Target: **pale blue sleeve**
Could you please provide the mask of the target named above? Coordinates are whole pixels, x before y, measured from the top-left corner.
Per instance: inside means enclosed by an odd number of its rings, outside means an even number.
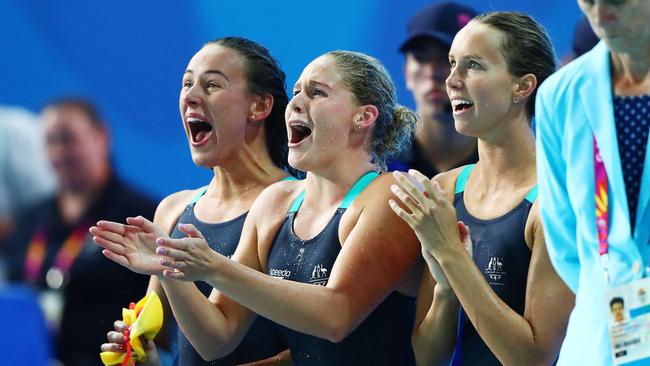
[[[539,202],[546,243],[551,261],[558,274],[574,293],[578,290],[580,267],[576,236],[576,217],[570,202],[567,187],[567,165],[563,157],[562,140],[563,128],[565,115],[552,113],[563,108],[553,101],[555,99],[553,85],[547,83],[540,88],[536,101],[536,146]]]

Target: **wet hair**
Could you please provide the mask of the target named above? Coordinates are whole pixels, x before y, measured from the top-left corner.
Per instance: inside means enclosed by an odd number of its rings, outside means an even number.
[[[369,105],[374,105],[379,111],[372,134],[371,152],[373,161],[380,170],[385,170],[387,161],[396,156],[402,151],[410,146],[414,128],[417,121],[417,115],[409,109],[396,103],[395,88],[390,76],[386,70],[377,59],[361,53],[349,51],[334,51],[324,54],[333,60],[337,68],[341,72],[344,85],[354,94],[354,101],[358,106]]]
[[[65,96],[54,99],[43,106],[42,110],[50,108],[70,108],[78,110],[84,114],[93,127],[99,130],[105,130],[105,124],[97,108],[92,101],[83,97],[69,96]]]
[[[251,40],[240,37],[224,37],[207,42],[204,46],[217,45],[233,50],[244,58],[244,71],[246,75],[248,88],[253,94],[262,95],[271,95],[273,99],[272,109],[265,122],[266,148],[274,164],[279,167],[287,170],[295,175],[296,171],[290,167],[287,160],[288,152],[288,140],[284,114],[288,101],[288,97],[286,92],[285,75],[278,63],[271,55],[267,48]]]
[[[506,60],[509,71],[513,76],[520,77],[530,73],[537,77],[537,87],[556,70],[556,59],[552,45],[544,27],[528,15],[518,12],[488,12],[476,16],[472,21],[488,26],[501,32],[503,39],[501,45],[502,53]],[[526,111],[530,121],[534,115],[536,88],[528,99],[526,105]]]
[[[624,306],[624,302],[623,298],[619,297],[614,297],[610,302],[610,308],[615,304],[621,304],[621,306]]]

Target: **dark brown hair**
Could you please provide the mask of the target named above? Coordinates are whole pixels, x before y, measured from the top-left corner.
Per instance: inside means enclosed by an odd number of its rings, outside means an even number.
[[[473,21],[486,25],[501,32],[503,36],[502,51],[507,63],[509,71],[513,76],[520,77],[530,73],[537,77],[537,87],[556,70],[556,59],[552,45],[544,27],[527,14],[516,12],[488,12],[476,16]],[[527,101],[526,110],[529,119],[533,117],[534,113],[536,89]]]
[[[270,95],[274,98],[271,112],[265,122],[266,147],[272,160],[276,166],[286,169],[296,176],[297,172],[288,165],[288,140],[284,114],[288,101],[285,84],[285,74],[280,67],[278,62],[273,58],[267,48],[251,40],[240,37],[225,37],[207,42],[204,46],[218,45],[235,51],[245,59],[244,67],[249,90],[253,93],[259,95]]]

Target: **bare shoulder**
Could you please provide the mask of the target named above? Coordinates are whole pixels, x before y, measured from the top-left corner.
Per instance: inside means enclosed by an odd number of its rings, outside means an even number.
[[[462,167],[455,168],[446,172],[439,173],[434,177],[430,180],[437,182],[440,186],[447,194],[448,196],[453,197],[455,190],[456,182],[458,177],[461,173],[467,166],[460,166]]]
[[[295,199],[304,189],[304,182],[299,180],[289,180],[287,181],[281,181],[270,185],[261,192],[253,204],[250,211],[249,216],[253,216],[257,218],[261,216],[265,216],[276,213],[281,213],[282,217],[286,213]]]
[[[274,237],[282,224],[291,205],[298,196],[304,189],[304,181],[280,181],[269,186],[262,191],[253,204],[248,214],[242,236],[242,240],[247,239],[244,243],[243,250],[248,250],[248,253],[256,253],[258,260],[258,264],[262,270],[266,270],[268,263],[268,256],[272,243]]]
[[[200,192],[203,188],[200,188],[192,190],[184,190],[170,194],[159,203],[154,216],[154,222],[164,230],[170,234],[173,229],[173,227],[187,205],[194,196]]]
[[[402,220],[393,212],[388,203],[390,199],[396,199],[391,190],[391,185],[398,183],[392,174],[382,174],[375,179],[363,190],[346,211],[341,222],[341,228],[352,228],[362,214],[367,217],[370,215],[374,221],[400,225]],[[349,230],[343,230],[344,234]]]

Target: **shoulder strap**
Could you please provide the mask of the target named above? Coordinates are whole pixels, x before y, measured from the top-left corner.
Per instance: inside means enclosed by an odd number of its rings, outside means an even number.
[[[305,191],[303,190],[296,199],[293,203],[288,212],[289,213],[294,213],[298,211],[304,200],[305,195]]]
[[[208,186],[204,186],[206,187],[201,188],[197,193],[190,201],[188,204],[189,205],[195,204],[202,196],[206,193]]]
[[[475,164],[469,164],[464,168],[458,176],[456,182],[455,190],[455,194],[459,193],[464,192],[465,186],[468,179],[473,168],[474,168]]]
[[[525,197],[525,200],[529,201],[532,204],[536,200],[538,192],[538,187],[536,184],[529,192]]]
[[[378,172],[372,171],[367,173],[358,180],[352,187],[346,195],[343,200],[339,208],[347,209],[354,200],[373,180],[379,176]]]
[[[379,174],[375,170],[367,173],[358,180],[347,193],[339,207],[340,208],[348,208],[349,206],[354,200]],[[293,203],[288,212],[289,213],[294,213],[298,211],[304,200],[305,195],[305,191],[302,191]]]

